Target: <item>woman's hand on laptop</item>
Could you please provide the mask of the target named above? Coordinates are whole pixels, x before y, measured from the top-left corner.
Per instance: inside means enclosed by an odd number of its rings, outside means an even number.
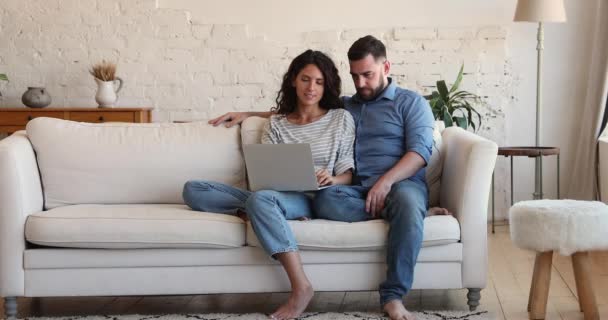
[[[352,182],[352,168],[343,173],[336,176],[332,176],[326,169],[320,169],[316,171],[317,182],[320,187],[326,186],[341,185],[350,185]]]
[[[317,182],[319,186],[326,186],[335,184],[335,177],[334,177],[325,169],[320,169],[316,171]]]

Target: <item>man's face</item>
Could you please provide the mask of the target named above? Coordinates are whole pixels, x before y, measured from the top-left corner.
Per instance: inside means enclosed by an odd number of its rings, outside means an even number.
[[[384,58],[380,58],[377,62],[371,54],[368,54],[367,56],[359,60],[353,60],[349,61],[350,65],[350,72],[358,95],[364,100],[372,100],[384,89],[387,84],[388,80],[387,76],[390,69],[390,63]]]

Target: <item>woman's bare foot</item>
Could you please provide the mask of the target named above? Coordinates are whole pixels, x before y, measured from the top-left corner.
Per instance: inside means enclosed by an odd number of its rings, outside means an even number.
[[[294,289],[291,294],[287,302],[278,308],[274,313],[270,315],[270,318],[280,320],[293,319],[299,317],[304,311],[308,305],[314,294],[314,290],[310,284],[300,289]]]
[[[401,300],[394,299],[388,302],[383,306],[383,311],[386,312],[391,320],[414,320],[416,319],[413,314],[406,310]]]
[[[447,208],[435,207],[431,207],[433,208],[429,208],[427,212],[427,216],[444,215],[451,215],[453,214],[446,209]]]

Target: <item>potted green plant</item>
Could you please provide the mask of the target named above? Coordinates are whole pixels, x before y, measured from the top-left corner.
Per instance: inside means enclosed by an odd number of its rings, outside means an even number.
[[[435,120],[442,120],[447,128],[455,124],[459,127],[466,129],[470,126],[475,132],[481,125],[482,121],[481,116],[477,110],[473,106],[481,102],[480,97],[472,93],[458,89],[463,77],[463,66],[462,64],[456,80],[449,90],[444,80],[440,80],[436,82],[436,90],[429,95],[424,97],[429,101]],[[477,125],[474,120],[474,116],[477,116]]]

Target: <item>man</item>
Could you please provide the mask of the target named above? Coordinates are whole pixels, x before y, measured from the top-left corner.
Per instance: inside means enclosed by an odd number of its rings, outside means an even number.
[[[382,309],[394,320],[401,319],[413,320],[413,316],[405,309],[402,300],[412,287],[414,268],[423,238],[423,221],[426,211],[428,199],[424,168],[431,157],[434,120],[430,107],[424,98],[418,94],[398,87],[388,76],[390,66],[384,44],[372,36],[366,36],[355,41],[348,51],[350,71],[357,93],[353,96],[344,98],[345,107],[353,116],[356,126],[355,153],[355,172],[353,185],[336,186],[320,191],[315,198],[315,210],[319,218],[341,221],[354,222],[383,217],[390,225],[387,246],[387,278],[379,287]],[[210,121],[214,126],[228,120],[227,127],[237,124],[252,115],[269,117],[271,112],[229,113]]]

